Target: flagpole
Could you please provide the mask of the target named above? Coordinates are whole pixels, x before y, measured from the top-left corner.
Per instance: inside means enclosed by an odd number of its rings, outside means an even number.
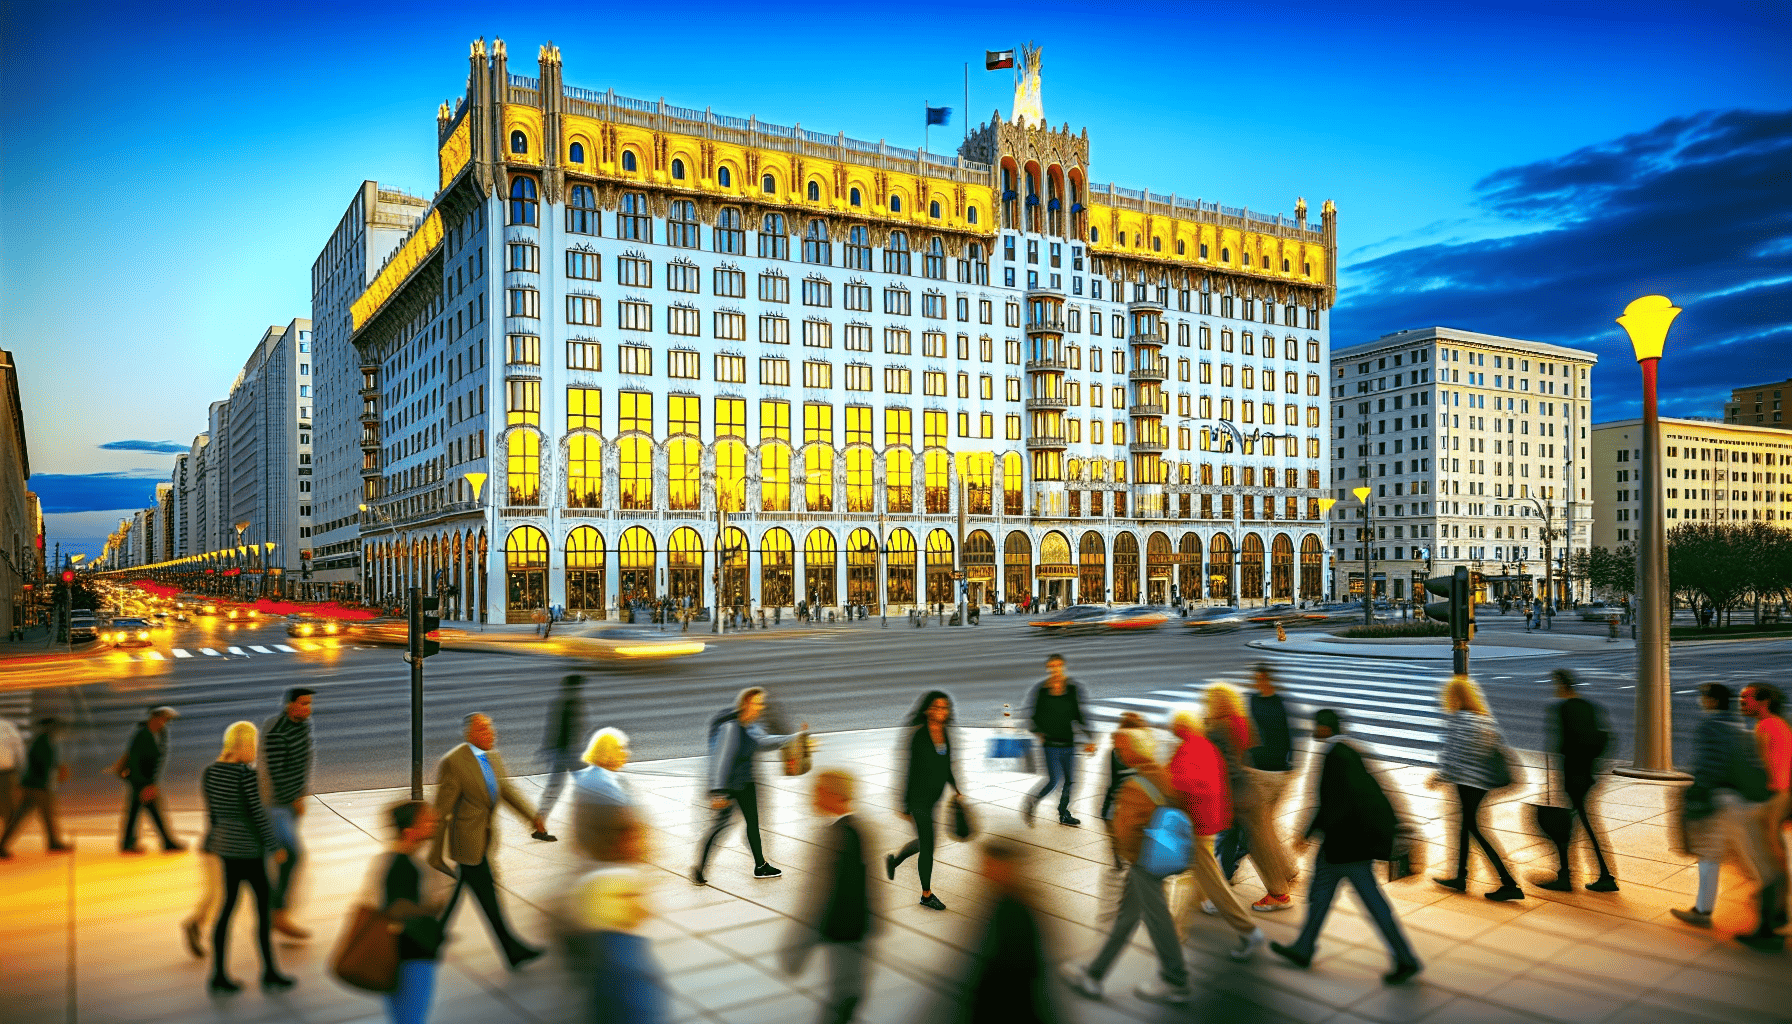
[[[923,157],[928,151],[930,147],[930,131],[932,122],[930,100],[924,100],[924,143],[922,151]]]
[[[968,120],[970,108],[968,98],[968,62],[964,62],[964,106],[965,114],[962,118],[964,125],[964,137],[968,142]]]

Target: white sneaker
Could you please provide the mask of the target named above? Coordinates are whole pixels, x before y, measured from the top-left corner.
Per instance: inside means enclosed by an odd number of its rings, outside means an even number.
[[[1254,928],[1252,932],[1248,935],[1241,937],[1239,946],[1228,953],[1236,961],[1249,961],[1266,942],[1266,934],[1259,928]]]
[[[1159,978],[1153,977],[1135,987],[1134,995],[1145,1001],[1170,1005],[1185,1005],[1191,1000],[1191,990],[1186,984],[1181,986],[1171,986]]]
[[[1060,977],[1073,989],[1087,998],[1098,1000],[1103,999],[1103,989],[1100,980],[1091,976],[1083,965],[1069,961],[1061,963],[1059,970]]]
[[[1217,916],[1219,912],[1218,908],[1212,900],[1209,899],[1202,902],[1202,910],[1208,915],[1213,916]]]

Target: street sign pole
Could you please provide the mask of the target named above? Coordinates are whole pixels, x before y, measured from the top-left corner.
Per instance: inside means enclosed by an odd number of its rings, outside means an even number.
[[[411,708],[411,754],[411,799],[420,801],[423,797],[423,660],[420,644],[423,635],[421,597],[423,588],[411,587],[408,594],[410,647],[405,657],[410,666]]]

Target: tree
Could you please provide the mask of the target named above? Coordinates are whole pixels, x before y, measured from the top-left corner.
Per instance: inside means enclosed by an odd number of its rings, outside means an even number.
[[[1615,551],[1601,547],[1576,551],[1573,571],[1576,576],[1586,579],[1595,590],[1609,596],[1630,595],[1636,591],[1636,556],[1633,547],[1626,545]]]
[[[1686,596],[1695,607],[1700,597],[1721,616],[1754,590],[1759,578],[1756,562],[1760,560],[1758,540],[1751,537],[1751,527],[1740,523],[1699,523],[1684,524],[1671,530],[1667,537],[1669,578],[1672,590]]]

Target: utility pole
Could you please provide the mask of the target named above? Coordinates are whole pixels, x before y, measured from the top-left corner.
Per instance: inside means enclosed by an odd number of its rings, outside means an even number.
[[[961,468],[959,478],[958,513],[957,517],[958,535],[956,550],[958,595],[958,618],[960,627],[968,627],[968,596],[969,582],[964,548],[966,533],[967,501],[967,486]]]

